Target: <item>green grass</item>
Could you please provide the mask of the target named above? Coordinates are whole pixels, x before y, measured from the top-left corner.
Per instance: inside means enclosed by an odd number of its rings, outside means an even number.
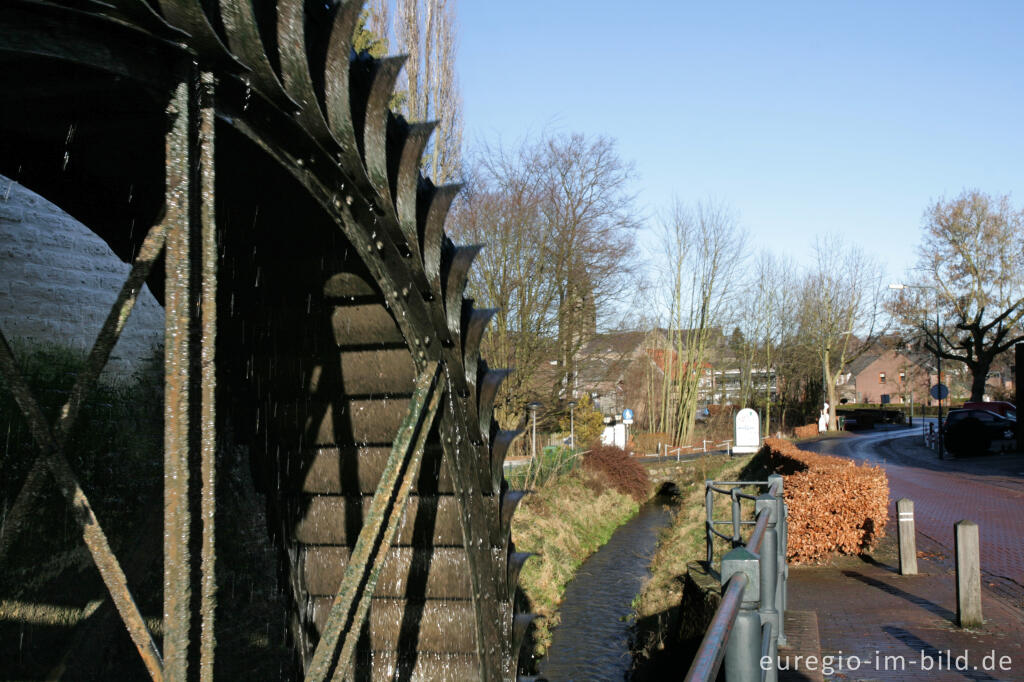
[[[79,524],[71,508],[47,471],[24,528],[16,528],[6,516],[40,451],[4,380],[0,377],[0,503],[5,515],[4,533],[14,538],[0,578],[0,640],[1,672],[8,677],[47,675],[69,643],[69,627],[80,621],[86,607],[107,595],[82,540]],[[85,401],[64,448],[65,455],[113,549],[124,565],[139,537],[155,531],[145,526],[147,520],[158,519],[162,506],[162,387],[156,364],[132,380],[100,381]],[[54,424],[84,363],[84,354],[58,347],[15,349],[21,373],[49,424]],[[141,612],[151,622],[158,623],[162,609],[159,579],[131,585]],[[156,552],[158,568],[160,542],[149,549]],[[26,624],[25,612],[37,613]]]

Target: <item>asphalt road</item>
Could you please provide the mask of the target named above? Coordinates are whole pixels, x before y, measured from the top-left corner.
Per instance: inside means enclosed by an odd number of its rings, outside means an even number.
[[[897,427],[802,444],[803,448],[882,466],[887,472],[890,489],[890,516],[887,530],[895,534],[895,501],[906,496],[914,501],[918,549],[935,556],[952,568],[954,555],[953,526],[958,520],[969,519],[979,524],[983,584],[995,594],[1018,608],[1024,608],[1024,453],[1006,453],[961,459],[938,460],[936,452],[924,447],[920,426],[915,428]]]

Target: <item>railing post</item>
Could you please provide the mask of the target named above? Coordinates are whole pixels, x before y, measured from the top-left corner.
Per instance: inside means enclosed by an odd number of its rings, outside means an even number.
[[[747,584],[744,591],[740,608],[726,647],[725,658],[725,672],[727,682],[760,682],[761,676],[760,660],[761,656],[761,624],[758,609],[760,598],[760,573],[758,556],[754,554],[744,547],[736,547],[725,555],[722,560],[721,581],[723,593],[730,578],[737,573],[744,573],[747,577]]]
[[[777,495],[774,499],[776,510],[775,521],[777,549],[775,606],[779,614],[777,645],[782,647],[787,644],[784,625],[786,606],[786,593],[788,576],[787,549],[788,536],[787,531],[787,510],[783,494],[784,478],[778,474],[771,474],[768,478],[769,491],[777,482]]]
[[[732,518],[733,534],[732,541],[734,546],[741,544],[741,503],[738,494],[740,489],[734,486],[731,490],[732,512]]]
[[[713,546],[714,536],[712,531],[713,525],[713,514],[714,492],[712,489],[713,480],[705,480],[706,528],[706,557],[709,569],[713,560]]]
[[[759,612],[762,625],[767,624],[773,629],[768,651],[761,651],[760,656],[768,656],[771,662],[764,678],[764,682],[776,682],[777,678],[776,662],[777,658],[777,637],[780,631],[781,616],[776,607],[776,600],[778,588],[778,548],[777,527],[778,513],[777,498],[768,493],[760,496],[755,500],[755,509],[758,516],[763,511],[769,514],[767,526],[762,540],[759,554],[760,590],[761,595]]]

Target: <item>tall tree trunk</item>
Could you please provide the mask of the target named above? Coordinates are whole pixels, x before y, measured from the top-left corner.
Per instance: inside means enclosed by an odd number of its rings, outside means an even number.
[[[979,402],[983,400],[986,387],[986,382],[988,373],[991,366],[991,359],[979,359],[969,366],[972,373],[971,402]]]

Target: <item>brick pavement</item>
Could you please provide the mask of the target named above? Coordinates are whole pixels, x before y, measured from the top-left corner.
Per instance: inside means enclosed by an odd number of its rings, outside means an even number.
[[[873,680],[931,680],[937,682],[960,680],[1024,680],[1024,614],[986,590],[983,595],[984,627],[966,631],[956,626],[955,575],[941,563],[927,556],[919,557],[919,576],[900,576],[896,570],[895,542],[890,536],[874,554],[873,560],[843,557],[824,567],[791,567],[788,609],[795,612],[816,612],[821,655],[832,656],[831,669],[822,669],[823,658],[818,659],[815,671],[808,671],[804,658],[804,677],[790,673],[779,677],[784,680],[814,679],[808,672],[818,672],[824,680],[864,681]],[[789,639],[796,649],[807,650],[798,632]],[[781,649],[781,663],[787,664],[786,656],[796,650]],[[959,663],[967,665],[965,670],[953,670]],[[790,657],[790,668],[801,667]]]
[[[791,567],[787,625],[793,617],[802,623],[790,635],[791,648],[780,650],[783,664],[789,663],[790,671],[780,673],[780,680],[872,681],[877,680],[978,680],[1024,680],[1024,604],[1021,600],[1024,564],[1020,551],[1020,533],[1024,522],[1024,456],[1008,455],[938,462],[932,452],[917,447],[913,439],[900,439],[877,449],[890,476],[891,502],[904,495],[914,500],[918,524],[919,576],[900,576],[896,569],[895,519],[890,518],[887,536],[868,558],[842,557],[823,567]],[[956,627],[955,576],[951,555],[953,522],[968,517],[981,525],[984,626],[974,631]],[[809,670],[806,654],[814,649],[813,636],[817,636],[821,654],[832,658],[826,670],[820,657]],[[818,451],[846,450],[848,445],[838,443]],[[806,614],[814,614],[818,623],[815,630]],[[796,653],[805,656],[797,665]]]
[[[894,528],[895,501],[903,496],[914,500],[917,531],[920,544],[929,545],[932,551],[946,559],[952,567],[953,525],[962,518],[975,521],[979,526],[982,571],[986,585],[1015,606],[1024,610],[1024,456],[1017,454],[1002,454],[938,461],[934,452],[921,446],[916,438],[901,438],[883,444],[878,450],[884,456],[890,487],[890,527]]]

